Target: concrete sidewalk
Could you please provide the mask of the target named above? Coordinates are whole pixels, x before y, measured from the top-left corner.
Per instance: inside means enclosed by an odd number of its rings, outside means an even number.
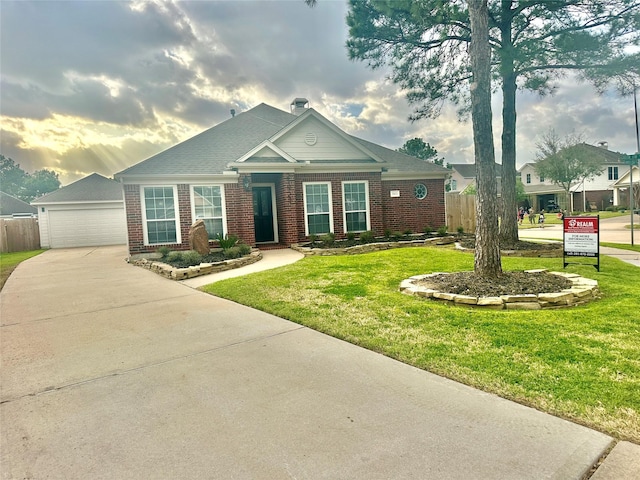
[[[123,246],[91,249],[50,250],[19,265],[0,293],[1,315],[0,466],[2,478],[171,479],[175,478],[252,479],[308,478],[345,479],[435,478],[442,479],[580,479],[615,442],[606,435],[431,374],[273,316],[208,295],[126,263]],[[598,480],[618,478],[637,467],[638,446],[622,442],[608,458],[620,459],[600,466]]]

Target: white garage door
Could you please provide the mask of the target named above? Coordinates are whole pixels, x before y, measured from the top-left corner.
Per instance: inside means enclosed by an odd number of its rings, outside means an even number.
[[[51,248],[60,248],[90,246],[127,244],[125,212],[123,208],[106,208],[101,209],[53,210],[49,210],[49,219]]]

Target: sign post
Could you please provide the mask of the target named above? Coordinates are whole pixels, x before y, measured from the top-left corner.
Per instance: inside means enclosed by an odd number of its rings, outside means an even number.
[[[581,257],[596,258],[597,262],[594,266],[599,273],[600,269],[599,238],[599,216],[592,216],[590,217],[565,217],[563,221],[563,255],[564,269],[569,263],[566,257]]]
[[[631,245],[634,246],[634,209],[635,211],[634,199],[633,169],[640,159],[640,153],[633,155],[625,155],[623,158],[624,162],[630,165],[630,180],[629,197],[629,201],[631,214]],[[635,90],[634,92],[634,101],[635,99]]]

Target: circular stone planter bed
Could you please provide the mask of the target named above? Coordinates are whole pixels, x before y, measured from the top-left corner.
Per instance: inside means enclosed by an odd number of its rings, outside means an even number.
[[[575,274],[560,272],[548,272],[551,275],[556,275],[570,281],[570,286],[558,292],[489,296],[481,296],[461,295],[437,290],[429,287],[429,278],[449,274],[439,272],[430,274],[413,276],[401,282],[400,289],[402,293],[419,297],[444,301],[457,305],[480,307],[499,310],[505,309],[512,310],[537,310],[545,308],[558,308],[583,304],[600,297],[597,281]],[[546,269],[524,271],[525,274],[535,274],[546,273]]]
[[[128,263],[148,269],[167,278],[174,280],[182,280],[212,273],[216,273],[241,267],[255,263],[262,259],[262,253],[258,250],[253,250],[250,254],[240,258],[235,259],[231,259],[213,263],[202,263],[198,265],[182,268],[178,268],[161,262],[156,259],[150,258],[129,258]]]

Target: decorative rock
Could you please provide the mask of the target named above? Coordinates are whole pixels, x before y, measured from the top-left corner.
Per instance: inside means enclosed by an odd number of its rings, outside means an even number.
[[[454,299],[455,304],[456,303],[474,305],[478,303],[478,299],[477,297],[462,295],[456,295]]]
[[[501,306],[502,308],[503,303],[504,303],[500,297],[480,297],[477,301],[477,305],[480,306]]]
[[[506,295],[500,296],[504,303],[515,303],[528,302],[537,301],[537,295],[529,294],[524,295]]]
[[[191,250],[195,250],[202,255],[207,255],[209,252],[209,246],[208,233],[206,229],[204,221],[201,219],[195,222],[190,228],[189,233],[189,242]]]
[[[570,292],[561,292],[557,293],[542,293],[537,296],[540,301],[548,302],[552,304],[566,304],[570,301],[574,301],[573,300],[574,295]]]

